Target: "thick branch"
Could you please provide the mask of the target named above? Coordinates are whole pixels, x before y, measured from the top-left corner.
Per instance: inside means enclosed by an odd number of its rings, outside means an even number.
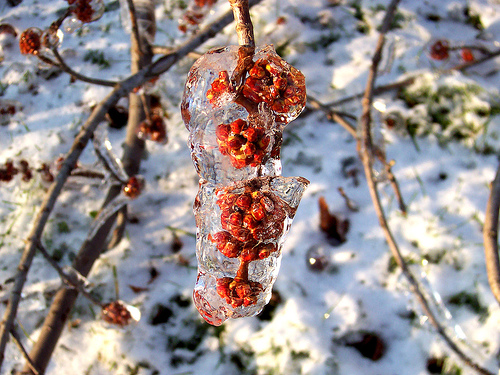
[[[39,241],[51,212],[62,190],[67,179],[88,142],[94,130],[103,119],[111,107],[115,105],[120,98],[128,94],[132,89],[145,83],[150,79],[163,73],[172,67],[175,63],[209,39],[213,37],[233,20],[232,12],[228,12],[208,26],[168,55],[161,58],[154,63],[116,85],[112,92],[95,108],[76,138],[61,167],[53,183],[48,191],[35,220],[34,225],[28,237],[26,246],[20,261],[10,296],[0,327],[0,370],[3,362],[5,350],[21,297],[21,292],[26,281],[28,271],[31,265]],[[251,0],[249,5],[255,5],[262,0]]]
[[[486,209],[483,231],[484,246],[486,263],[486,268],[490,287],[498,303],[500,303],[500,263],[498,249],[498,228],[499,220],[500,198],[500,165],[498,166],[495,178],[491,185],[491,190]]]
[[[394,15],[397,5],[400,0],[392,0],[390,4],[383,22],[381,32],[373,58],[363,101],[363,113],[358,125],[360,129],[360,138],[358,141],[358,148],[363,165],[370,193],[377,216],[392,254],[409,283],[411,290],[417,298],[424,312],[427,316],[432,324],[451,349],[468,365],[479,373],[486,375],[493,375],[493,373],[477,364],[472,358],[465,354],[449,336],[444,327],[439,321],[432,311],[429,303],[424,294],[418,281],[408,267],[390,230],[380,200],[377,187],[373,173],[372,165],[373,155],[373,146],[371,140],[371,119],[370,115],[373,97],[374,85],[385,39],[385,34],[388,30]]]

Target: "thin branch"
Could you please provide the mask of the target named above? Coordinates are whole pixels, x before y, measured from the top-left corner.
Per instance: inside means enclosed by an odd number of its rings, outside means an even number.
[[[413,84],[420,75],[421,74],[414,75],[397,82],[391,83],[384,85],[378,86],[373,89],[373,95],[376,96],[383,94],[387,92],[399,89]],[[454,67],[444,71],[441,73],[448,73],[456,70],[460,71],[464,71],[475,66],[485,62],[491,59],[500,55],[500,49],[492,52],[480,58],[470,62],[465,62],[458,65]],[[324,104],[325,107],[336,107],[342,105],[351,101],[360,99],[364,97],[364,92],[360,92],[352,95],[346,96],[342,98]]]
[[[362,102],[363,108],[363,113],[358,125],[360,129],[360,137],[358,141],[358,150],[363,164],[367,182],[376,213],[392,254],[410,284],[410,288],[416,297],[425,313],[434,327],[451,349],[468,365],[479,373],[486,375],[494,375],[493,373],[477,364],[472,358],[465,354],[449,336],[444,327],[438,320],[432,311],[429,303],[424,294],[418,281],[408,267],[389,228],[379,196],[376,182],[373,174],[372,163],[374,152],[371,137],[371,110],[373,98],[374,85],[385,39],[385,35],[389,29],[397,6],[400,0],[392,0],[385,15],[379,38],[370,69],[364,97]]]
[[[494,179],[491,185],[490,195],[487,203],[483,233],[486,267],[490,288],[498,303],[500,303],[500,263],[498,249],[498,228],[499,220],[500,198],[500,163]]]
[[[120,98],[126,95],[134,88],[143,84],[152,78],[161,74],[168,70],[178,61],[206,41],[213,37],[232,21],[233,17],[231,12],[228,12],[181,45],[169,55],[163,57],[117,84],[109,95],[95,108],[77,136],[63,163],[53,183],[47,191],[46,196],[34,221],[34,225],[28,236],[27,243],[19,263],[10,295],[0,326],[0,371],[4,358],[5,350],[21,298],[21,293],[27,278],[28,271],[30,267],[45,226],[66,181],[95,129],[104,118],[109,109],[117,103]],[[257,4],[262,0],[250,0],[250,6]]]
[[[38,375],[40,374],[25,348],[24,347],[19,336],[19,335],[16,330],[16,327],[13,327],[11,331],[11,335],[14,340],[14,341],[23,355],[30,369],[34,375]]]
[[[143,108],[144,114],[145,112],[146,118],[147,120],[151,120],[151,111],[150,106],[147,99],[145,94],[143,93],[141,93],[137,95],[139,95]]]
[[[67,65],[59,54],[56,48],[53,48],[52,50],[56,58],[58,59],[59,63],[56,62],[47,56],[41,54],[37,54],[38,59],[47,64],[52,66],[57,67],[62,70],[71,75],[74,79],[93,84],[103,86],[110,87],[114,87],[118,82],[109,81],[88,77],[74,71]]]
[[[445,71],[446,72],[452,71],[455,70],[463,71],[468,69],[476,65],[483,63],[496,57],[500,55],[500,49],[497,50],[492,52],[480,58],[470,62],[466,62],[459,64],[454,67],[450,69]]]
[[[253,27],[249,11],[249,0],[229,0],[232,9],[234,14],[234,18],[236,22],[236,30],[238,37],[238,43],[242,46],[255,47],[255,41]]]
[[[387,92],[405,87],[414,83],[419,76],[420,75],[414,75],[416,76],[411,76],[400,81],[376,87],[373,90],[373,95],[377,96]],[[356,94],[350,95],[340,99],[324,104],[327,107],[336,107],[351,101],[360,99],[364,97],[365,92],[361,92]]]
[[[317,109],[322,111],[326,116],[328,120],[334,121],[340,124],[346,130],[356,139],[358,138],[356,128],[344,119],[343,115],[345,115],[333,110],[328,106],[323,104],[308,94],[307,100],[313,109]]]
[[[88,77],[77,72],[70,68],[66,63],[56,48],[52,48],[51,50],[58,62],[56,65],[64,71],[69,74],[76,79],[85,82],[97,85],[111,87],[113,87],[120,82],[115,81],[111,81],[94,78]]]
[[[48,253],[44,246],[40,243],[38,243],[38,249],[40,252],[49,263],[58,273],[62,280],[76,289],[89,300],[94,304],[101,307],[105,305],[89,293],[78,280],[71,276],[66,273],[59,265]]]
[[[487,48],[483,46],[479,45],[468,45],[466,44],[464,45],[450,46],[449,49],[450,51],[454,51],[466,49],[478,51],[484,54],[489,55],[491,54],[491,51]]]

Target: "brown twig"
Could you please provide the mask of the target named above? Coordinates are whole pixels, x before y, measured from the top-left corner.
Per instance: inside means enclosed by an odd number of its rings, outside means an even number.
[[[143,110],[145,114],[147,120],[151,120],[151,111],[148,99],[144,93],[141,93],[137,95],[139,95],[143,108]]]
[[[371,110],[373,98],[374,85],[385,39],[385,35],[389,29],[396,9],[400,0],[392,0],[386,12],[375,52],[372,61],[365,92],[362,103],[363,107],[363,112],[360,121],[358,125],[360,129],[360,137],[358,141],[358,149],[363,165],[370,193],[378,219],[392,254],[409,283],[411,290],[417,298],[424,312],[437,331],[452,350],[469,366],[479,373],[486,375],[493,375],[493,373],[477,364],[474,360],[462,351],[455,342],[447,333],[444,327],[439,321],[431,309],[428,301],[421,288],[422,287],[408,267],[390,230],[381,204],[375,179],[373,173],[372,162],[374,153],[371,136]]]
[[[342,187],[338,187],[338,191],[340,194],[344,199],[345,203],[349,210],[353,212],[357,212],[359,211],[359,207],[353,200],[348,197],[346,193]]]
[[[127,2],[129,9],[129,14],[131,22],[132,35],[133,37],[136,41],[137,52],[140,56],[141,55],[146,52],[142,49],[141,42],[137,20],[135,7],[134,2],[133,0],[127,0]]]
[[[152,78],[163,73],[172,67],[175,63],[209,39],[213,37],[233,20],[232,12],[227,13],[195,35],[176,49],[170,54],[163,57],[117,84],[112,91],[93,111],[76,137],[53,183],[48,190],[34,221],[34,225],[28,237],[25,249],[19,263],[10,295],[0,326],[0,370],[2,365],[10,331],[11,331],[21,297],[21,292],[26,281],[27,275],[37,248],[37,244],[41,237],[51,212],[71,172],[95,129],[104,118],[109,109],[117,103],[119,99],[127,94],[134,88],[143,84]],[[108,234],[99,230],[94,239],[87,241],[89,246],[100,240]],[[257,4],[262,0],[250,0],[250,6]],[[127,170],[125,163],[123,167]],[[114,217],[109,220],[114,221]]]
[[[33,362],[23,345],[20,337],[18,333],[17,332],[16,327],[13,327],[11,331],[11,336],[26,360],[27,364],[34,375],[39,375],[40,373]]]
[[[320,102],[312,97],[308,95],[308,102],[312,108],[320,110],[325,113],[328,119],[338,123],[352,135],[357,141],[358,135],[356,128],[344,118],[347,117],[356,119],[356,116],[348,115],[342,112],[335,111]],[[388,162],[384,151],[375,145],[373,144],[374,154],[384,166],[386,175],[395,193],[399,208],[402,213],[406,214],[407,210],[406,205],[402,196],[397,180],[392,171],[392,166],[395,162]]]
[[[173,48],[164,46],[155,45],[151,47],[152,49],[152,53],[156,55],[161,55],[168,54],[172,52]],[[193,59],[197,59],[202,56],[202,53],[194,51],[190,52],[189,52],[187,56]]]
[[[255,43],[253,27],[249,11],[249,0],[229,0],[234,16],[236,23],[236,30],[238,37],[238,43],[242,46],[255,47]]]
[[[76,79],[85,82],[97,85],[111,87],[113,87],[119,82],[115,81],[111,81],[94,78],[88,77],[77,72],[70,68],[59,53],[56,47],[51,50],[58,62],[55,65]]]
[[[500,198],[500,163],[495,176],[495,178],[491,184],[490,196],[487,203],[483,233],[486,267],[489,282],[492,292],[498,303],[500,303],[500,263],[498,251],[498,228],[499,220]]]
[[[467,44],[463,45],[451,46],[449,48],[450,51],[454,51],[466,49],[478,51],[484,54],[490,55],[491,53],[491,51],[487,48],[483,46],[479,45],[465,45]]]

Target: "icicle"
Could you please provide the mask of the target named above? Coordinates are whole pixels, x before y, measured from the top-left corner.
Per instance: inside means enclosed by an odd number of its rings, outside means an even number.
[[[255,50],[245,47],[232,46],[209,51],[194,64],[188,76],[181,106],[183,119],[190,133],[189,142],[193,161],[200,177],[200,187],[194,206],[197,228],[198,276],[193,294],[196,307],[206,321],[219,326],[225,319],[256,315],[271,298],[272,286],[277,276],[281,261],[281,248],[302,195],[309,182],[301,177],[281,177],[280,151],[283,128],[300,114],[306,102],[304,75],[280,58],[269,45]]]
[[[113,200],[101,211],[99,213],[92,223],[88,233],[87,238],[90,239],[94,237],[97,232],[108,219],[126,205],[130,201],[127,197],[123,195],[119,195],[118,197]]]
[[[126,183],[129,178],[123,168],[121,161],[112,151],[112,147],[107,135],[104,124],[100,124],[94,132],[93,139],[93,143],[95,151],[104,166],[111,174],[116,180],[124,184]]]
[[[91,285],[91,284],[88,279],[72,267],[70,266],[67,266],[63,267],[63,273],[67,276],[68,280],[63,280],[70,288],[74,288],[75,286],[79,286],[88,291],[90,289]]]

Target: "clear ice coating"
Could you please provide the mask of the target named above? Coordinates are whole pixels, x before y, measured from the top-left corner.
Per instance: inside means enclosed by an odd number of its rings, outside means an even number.
[[[309,182],[303,177],[281,177],[280,149],[284,127],[299,115],[305,105],[306,97],[304,76],[278,56],[272,46],[253,48],[237,46],[231,46],[211,50],[195,62],[188,76],[181,106],[183,119],[190,133],[189,140],[193,162],[200,177],[200,187],[194,206],[197,229],[198,276],[193,295],[195,305],[205,320],[214,325],[220,325],[225,319],[257,315],[271,298],[272,286],[277,276],[281,260],[281,248],[303,193]]]

